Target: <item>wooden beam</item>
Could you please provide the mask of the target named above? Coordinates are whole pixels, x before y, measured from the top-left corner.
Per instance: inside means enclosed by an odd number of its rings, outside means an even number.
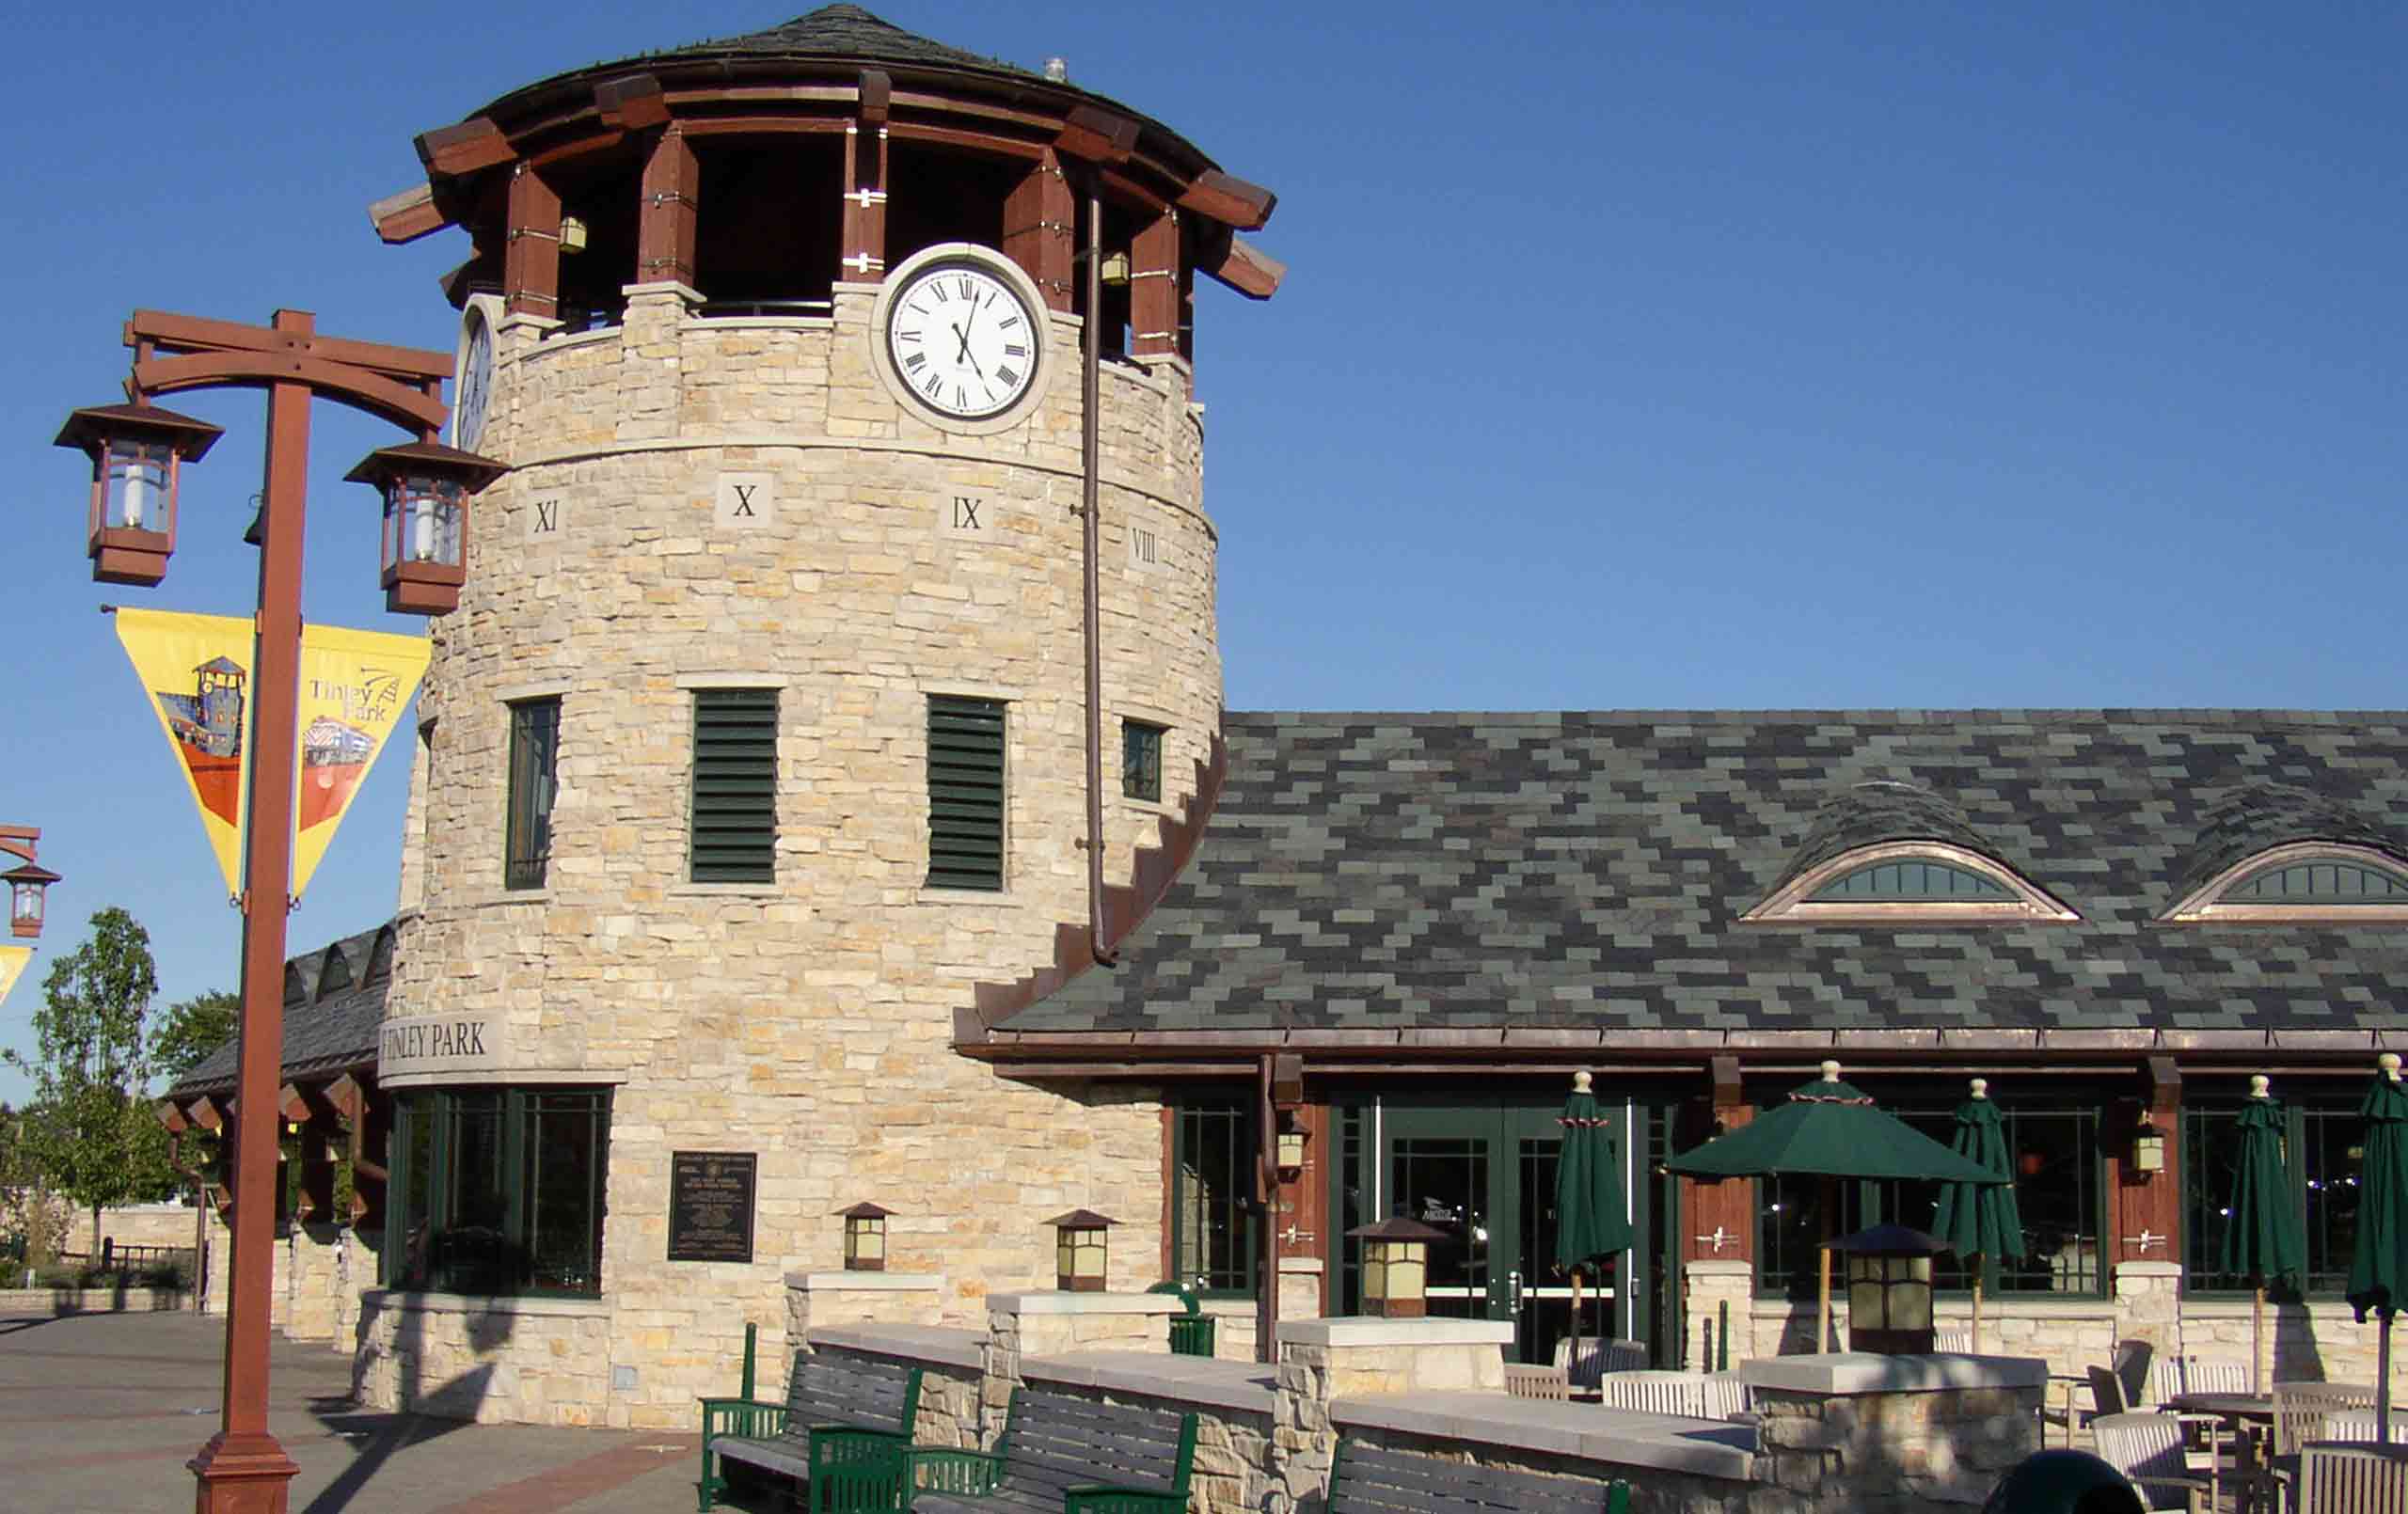
[[[325,1092],[326,1100],[346,1125],[357,1121],[365,1106],[365,1091],[351,1074],[345,1073],[329,1083]]]
[[[1266,223],[1277,200],[1273,192],[1211,168],[1199,175],[1175,200],[1180,207],[1242,230],[1258,230]]]
[[[671,119],[671,112],[658,78],[646,72],[602,81],[594,87],[594,107],[603,125],[621,131],[643,130],[665,124]]]
[[[562,206],[560,196],[524,162],[518,164],[509,185],[506,241],[503,254],[505,308],[508,313],[552,319],[557,317]]]
[[[432,185],[422,182],[372,203],[367,210],[372,226],[381,240],[388,244],[404,244],[453,224],[452,217],[437,206]]]
[[[689,138],[726,136],[778,135],[832,134],[848,130],[851,122],[846,118],[818,118],[729,117],[725,118],[680,118],[680,122]]]
[[[642,283],[672,281],[692,287],[695,281],[699,192],[700,184],[698,158],[680,123],[672,122],[661,131],[647,157],[641,182],[635,282]]]
[[[1714,1055],[1709,1062],[1712,1085],[1712,1103],[1719,1108],[1735,1107],[1743,1103],[1741,1065],[1737,1056]]]
[[[839,265],[834,276],[838,281],[879,282],[884,277],[889,182],[889,128],[886,120],[892,84],[880,71],[864,71],[861,73],[857,118],[847,125],[844,146]]]
[[[1141,228],[1133,241],[1130,294],[1130,356],[1140,359],[1177,355],[1180,344],[1179,274],[1180,261],[1179,219],[1176,211],[1166,211]]]
[[[286,1120],[297,1123],[307,1123],[312,1117],[309,1103],[295,1084],[287,1081],[278,1089],[277,1101],[278,1113]]]
[[[192,1100],[187,1111],[194,1125],[203,1129],[216,1131],[224,1126],[228,1112],[207,1096],[200,1096]]]
[[[535,170],[547,170],[611,152],[624,143],[627,134],[620,131],[610,132],[579,137],[549,148],[524,161]]]
[[[1057,151],[1084,162],[1116,166],[1127,163],[1134,151],[1138,135],[1137,122],[1089,104],[1080,104],[1071,110],[1053,143]]]
[[[2153,1111],[2169,1111],[2178,1109],[2181,1101],[2182,1079],[2176,1058],[2166,1055],[2150,1055],[2147,1063],[2151,1087],[2149,1104]]]
[[[192,1128],[182,1110],[173,1099],[162,1098],[154,1103],[154,1113],[163,1127],[171,1134],[181,1134]]]
[[[1075,200],[1057,156],[1049,150],[1006,198],[1001,249],[1036,283],[1050,309],[1068,314],[1073,308],[1072,280],[1074,250]]]
[[[1048,150],[1042,143],[974,130],[908,121],[893,121],[886,130],[894,140],[929,143],[1030,162],[1041,161]]]
[[[1225,244],[1207,244],[1198,247],[1196,262],[1197,269],[1234,290],[1254,299],[1268,299],[1275,292],[1287,271],[1286,265],[1269,257],[1239,238],[1230,235]]]
[[[518,155],[498,124],[485,117],[478,117],[420,134],[416,140],[417,152],[430,174],[456,176],[513,161]]]

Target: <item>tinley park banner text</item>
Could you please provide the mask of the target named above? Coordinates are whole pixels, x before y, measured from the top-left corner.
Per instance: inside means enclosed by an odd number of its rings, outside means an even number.
[[[255,642],[249,619],[120,608],[115,616],[119,636],[197,805],[230,892],[242,892],[244,810],[251,728],[249,699]],[[302,632],[298,742],[300,762],[295,798],[292,898],[300,898],[364,778],[423,676],[431,645],[425,639],[309,624]]]

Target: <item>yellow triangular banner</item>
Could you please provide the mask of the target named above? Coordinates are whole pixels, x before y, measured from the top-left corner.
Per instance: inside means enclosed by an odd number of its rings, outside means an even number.
[[[243,803],[247,775],[254,638],[246,619],[123,608],[117,613],[118,632],[194,798],[230,895],[241,892]],[[364,778],[417,688],[429,659],[430,643],[423,639],[327,626],[307,626],[302,639],[292,896],[297,900],[323,858]]]
[[[253,626],[248,619],[122,608],[115,614],[118,633],[199,812],[207,839],[219,862],[230,896],[239,894],[242,861],[240,840],[248,747],[248,695],[254,647]]]
[[[4,1003],[33,953],[33,947],[0,946],[0,1003]]]
[[[307,626],[303,633],[298,731],[301,755],[295,813],[293,896],[298,899],[330,844],[361,782],[382,750],[399,717],[414,696],[430,659],[431,644],[426,639],[327,626]]]

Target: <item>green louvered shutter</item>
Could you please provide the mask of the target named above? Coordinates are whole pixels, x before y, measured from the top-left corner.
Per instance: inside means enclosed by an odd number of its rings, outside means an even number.
[[[694,698],[694,748],[691,818],[690,880],[697,883],[733,883],[775,881],[777,690],[768,688],[697,689]]]
[[[1004,888],[1005,749],[1005,703],[996,701],[933,694],[928,701],[928,764],[930,857],[927,882],[929,887],[998,891]]]

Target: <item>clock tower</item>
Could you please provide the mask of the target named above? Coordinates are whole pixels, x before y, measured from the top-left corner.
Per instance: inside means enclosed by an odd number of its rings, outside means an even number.
[[[883,1206],[886,1286],[901,1319],[983,1323],[986,1294],[1053,1285],[1055,1213],[1081,1206],[1115,1215],[1110,1285],[1133,1291],[1161,1276],[1160,1091],[1010,1078],[960,1051],[995,985],[1058,980],[1100,961],[1162,888],[1218,791],[1221,683],[1214,620],[1215,528],[1204,507],[1192,298],[1197,276],[1266,299],[1281,270],[1244,243],[1274,203],[1168,127],[1067,81],[943,46],[838,4],[770,29],[542,79],[418,140],[427,181],[373,209],[388,243],[458,229],[471,250],[444,285],[461,318],[453,441],[509,465],[479,499],[460,608],[433,628],[378,1082],[395,1109],[380,1301],[362,1328],[372,1396],[499,1419],[689,1427],[695,1396],[722,1391],[747,1319],[781,1338],[785,1278],[840,1267],[847,1205]]]

